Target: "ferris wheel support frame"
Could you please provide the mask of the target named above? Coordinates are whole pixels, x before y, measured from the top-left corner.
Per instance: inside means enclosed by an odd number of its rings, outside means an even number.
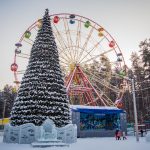
[[[81,93],[84,92],[86,93],[86,97],[88,101],[87,105],[88,104],[94,105],[92,106],[98,105],[97,102],[99,100],[101,101],[102,105],[107,106],[106,102],[103,100],[101,96],[90,82],[87,77],[82,70],[79,65],[75,65],[74,69],[69,76],[67,80],[66,78],[67,83],[66,81],[66,87],[68,95],[72,92],[76,93],[74,94],[77,95],[77,93]],[[78,75],[76,74],[80,75],[80,79],[82,79],[83,85],[82,87],[76,87],[76,89],[74,88],[73,90],[71,87],[71,83],[73,83],[76,75]],[[95,101],[94,99],[93,94],[93,92],[95,93],[97,97]]]

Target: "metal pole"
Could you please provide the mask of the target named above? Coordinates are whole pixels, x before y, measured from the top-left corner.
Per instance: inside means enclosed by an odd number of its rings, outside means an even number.
[[[139,140],[138,129],[138,125],[137,114],[136,103],[135,90],[134,79],[131,79],[132,89],[133,99],[134,113],[135,124],[136,138],[137,143]]]

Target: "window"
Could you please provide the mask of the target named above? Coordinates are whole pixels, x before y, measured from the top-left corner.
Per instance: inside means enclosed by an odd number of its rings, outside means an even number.
[[[97,113],[99,114],[95,113],[80,113],[80,130],[97,130],[101,129],[112,130],[118,128],[120,125],[120,118],[118,114],[103,114]]]

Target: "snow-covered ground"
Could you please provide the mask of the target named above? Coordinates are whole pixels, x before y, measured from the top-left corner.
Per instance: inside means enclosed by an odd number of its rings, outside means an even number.
[[[38,150],[150,150],[150,141],[149,143],[145,141],[145,137],[140,137],[140,141],[138,142],[136,142],[136,140],[134,136],[129,136],[127,140],[122,140],[116,141],[115,138],[110,137],[104,138],[78,138],[78,139],[77,143],[72,144],[68,147],[61,147],[63,148],[57,147],[39,148],[34,148],[29,144],[7,144],[2,142],[2,136],[0,136],[0,150],[29,150],[33,149]]]

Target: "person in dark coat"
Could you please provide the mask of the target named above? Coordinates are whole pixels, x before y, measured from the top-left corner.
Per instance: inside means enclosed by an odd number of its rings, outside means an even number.
[[[141,135],[142,138],[143,136],[143,132],[145,132],[141,129],[140,131]]]
[[[117,137],[119,130],[117,129],[116,128],[115,135],[116,140],[118,140],[118,137]]]

